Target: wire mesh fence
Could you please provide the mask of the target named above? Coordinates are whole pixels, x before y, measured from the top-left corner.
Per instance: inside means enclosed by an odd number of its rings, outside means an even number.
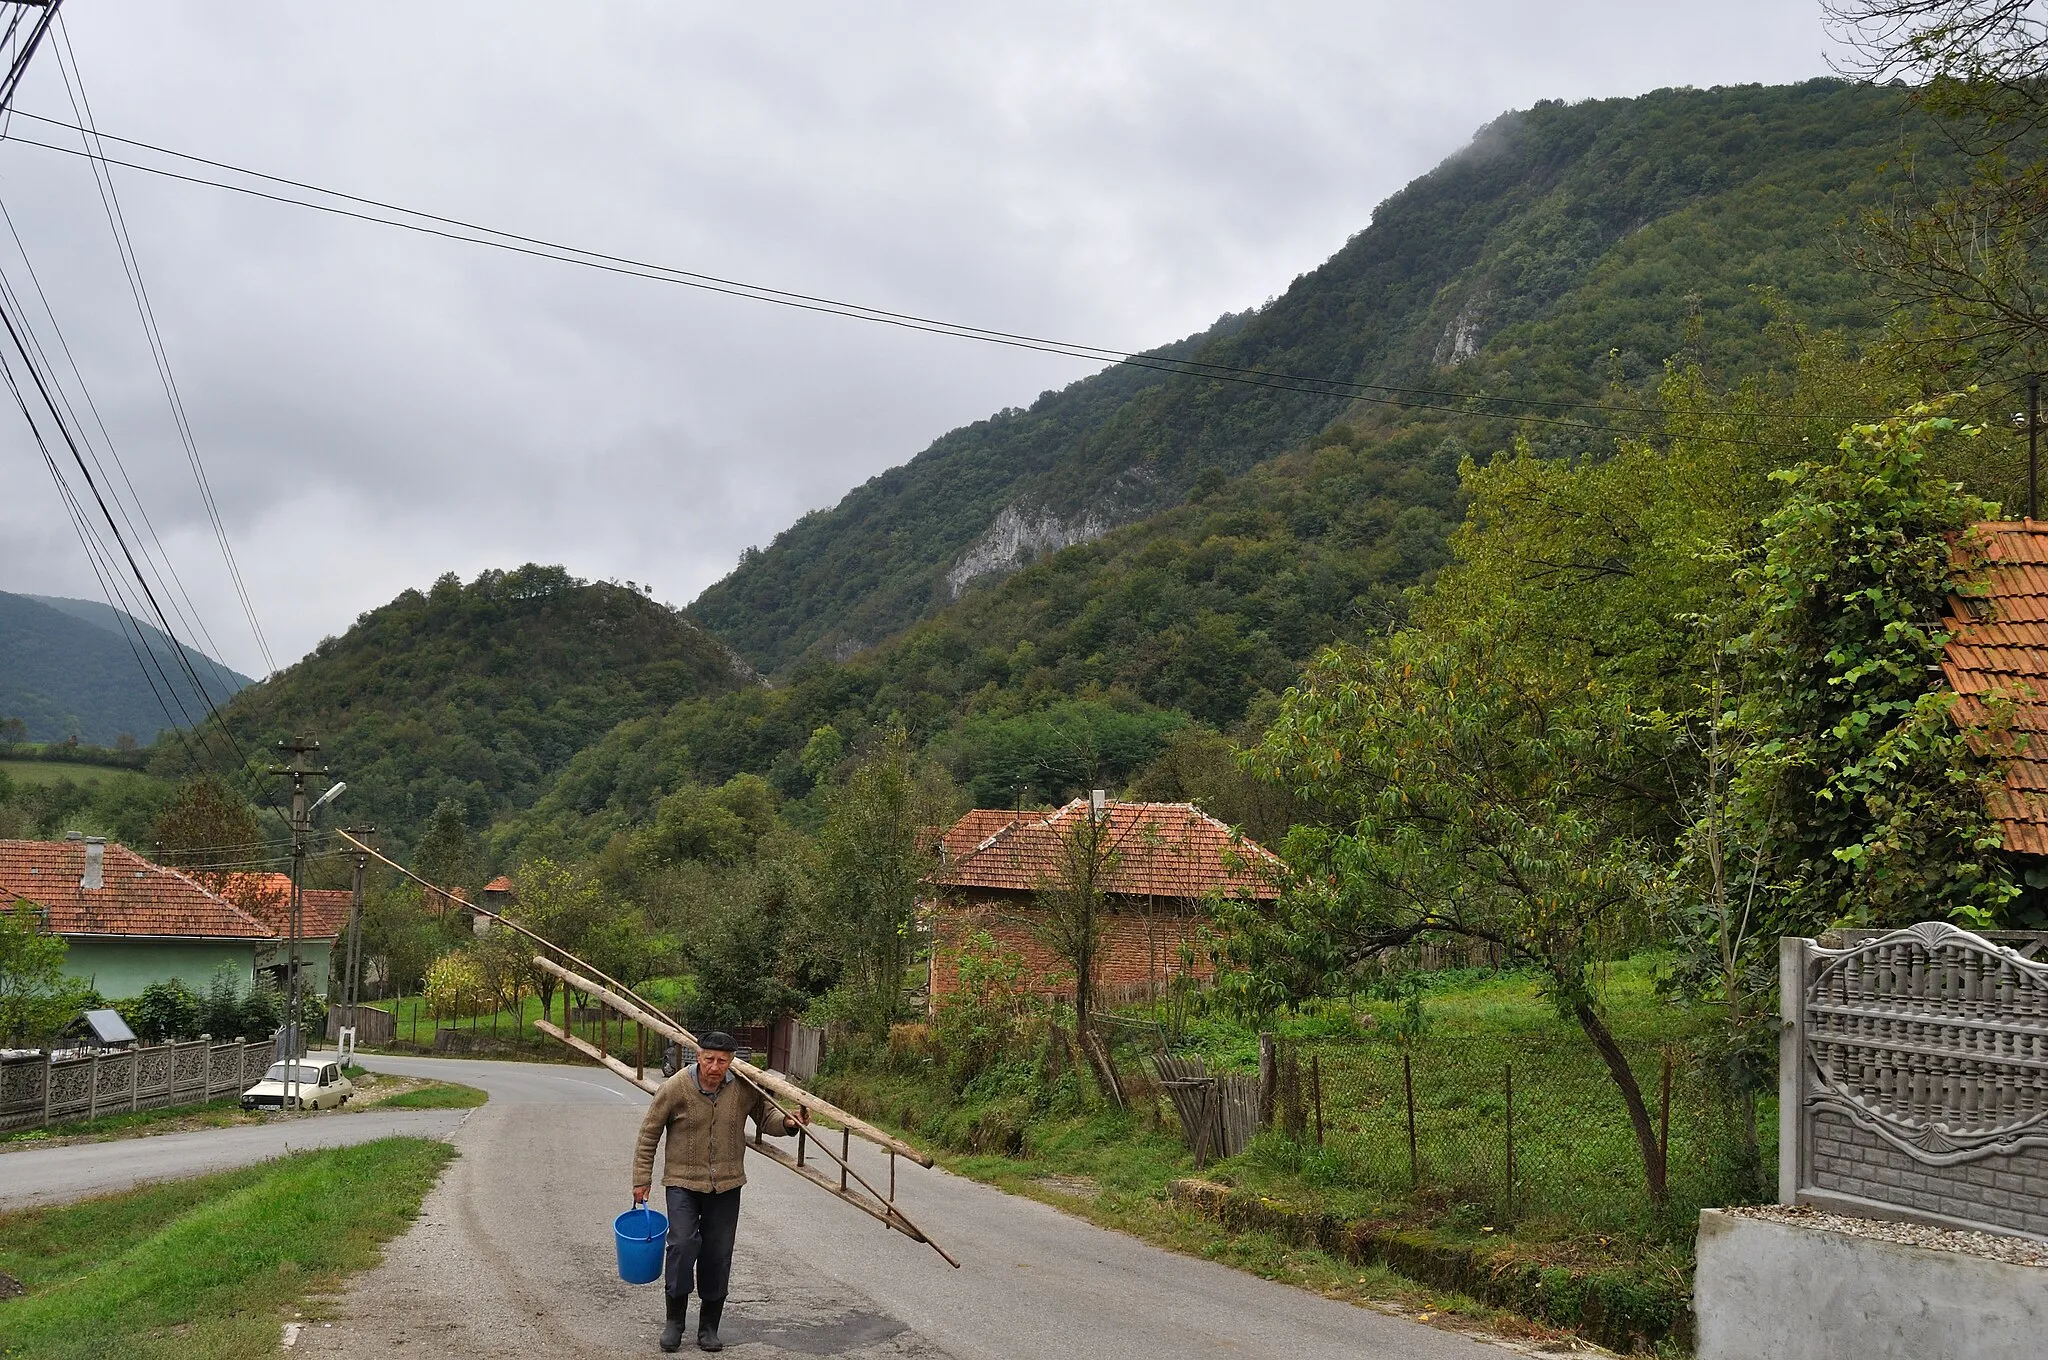
[[[1382,1201],[1430,1200],[1440,1207],[1461,1205],[1488,1221],[1511,1224],[1530,1217],[1558,1220],[1585,1231],[1625,1231],[1661,1214],[1688,1217],[1703,1205],[1749,1200],[1770,1188],[1756,1183],[1770,1153],[1755,1138],[1759,1117],[1683,1049],[1652,1050],[1632,1062],[1667,1169],[1670,1205],[1660,1212],[1650,1200],[1642,1146],[1612,1075],[1585,1048],[1546,1034],[1523,1042],[1426,1037],[1409,1048],[1388,1040],[1279,1045],[1269,1125],[1281,1138],[1264,1145],[1265,1155],[1290,1158],[1308,1179],[1366,1192]]]

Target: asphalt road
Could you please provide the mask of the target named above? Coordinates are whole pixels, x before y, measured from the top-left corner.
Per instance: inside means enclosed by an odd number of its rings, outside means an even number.
[[[1133,1360],[1137,1357],[1266,1356],[1305,1360],[1486,1360],[1502,1350],[1166,1251],[957,1177],[900,1164],[899,1203],[964,1263],[956,1272],[931,1252],[762,1160],[750,1168],[724,1336],[738,1356],[950,1357],[954,1360]],[[610,1221],[628,1206],[631,1144],[647,1097],[597,1069],[380,1056],[374,1068],[450,1079],[486,1088],[493,1097],[449,1136],[462,1154],[428,1197],[419,1222],[337,1300],[333,1322],[308,1324],[297,1341],[298,1354],[385,1360],[392,1354],[506,1357],[654,1354],[662,1309],[658,1286],[625,1286],[616,1275]]]
[[[439,1138],[453,1133],[468,1110],[378,1111],[336,1111],[279,1119],[266,1123],[0,1153],[0,1212],[120,1191],[139,1184],[221,1171],[303,1150],[347,1145],[398,1134]]]

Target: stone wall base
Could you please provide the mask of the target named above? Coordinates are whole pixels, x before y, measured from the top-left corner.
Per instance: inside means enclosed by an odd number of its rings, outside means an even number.
[[[1706,1209],[1700,1216],[1694,1298],[1698,1360],[1769,1360],[1797,1356],[1804,1360],[2034,1360],[2048,1352],[2048,1270]]]

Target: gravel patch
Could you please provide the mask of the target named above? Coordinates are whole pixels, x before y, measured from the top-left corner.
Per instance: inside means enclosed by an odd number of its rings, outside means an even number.
[[[1901,1221],[1868,1219],[1829,1213],[1810,1206],[1737,1206],[1721,1210],[1733,1216],[1775,1222],[1966,1255],[1980,1256],[2014,1265],[2048,1267],[2048,1244],[2031,1238],[1944,1228]]]

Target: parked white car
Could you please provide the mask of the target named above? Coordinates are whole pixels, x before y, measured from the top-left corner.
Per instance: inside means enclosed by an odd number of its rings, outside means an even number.
[[[261,1080],[242,1094],[240,1102],[243,1109],[285,1109],[288,1079],[297,1082],[291,1098],[291,1109],[321,1109],[336,1108],[346,1103],[354,1093],[353,1083],[342,1073],[339,1062],[318,1057],[299,1058],[296,1064],[280,1061],[272,1065]]]

